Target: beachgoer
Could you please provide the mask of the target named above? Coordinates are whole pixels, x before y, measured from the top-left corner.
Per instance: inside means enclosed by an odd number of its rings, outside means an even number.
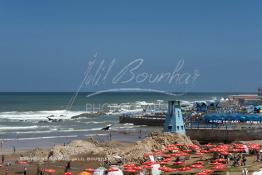
[[[4,164],[5,158],[3,154],[2,157],[2,164]]]
[[[112,139],[112,134],[113,133],[109,132],[109,136],[110,142]]]
[[[5,175],[8,175],[8,169],[5,170]]]
[[[137,138],[141,139],[142,137],[142,130],[140,128],[139,133],[139,137]]]
[[[256,161],[259,162],[260,160],[260,153],[258,152],[256,152]]]
[[[65,167],[65,172],[66,172],[70,171],[71,167],[71,163],[70,160],[67,164],[66,169]]]
[[[23,175],[27,175],[27,168],[25,166],[24,169]]]
[[[13,146],[13,147],[13,151],[15,154],[16,150],[15,146]]]
[[[52,155],[53,157],[54,152],[53,154],[53,151],[50,151],[48,155],[48,159],[47,157],[48,161]]]
[[[38,163],[37,168],[37,173],[35,174],[39,175],[40,173],[40,167]]]
[[[239,153],[236,158],[237,160],[237,165],[240,166],[241,155]]]
[[[246,162],[247,160],[245,155],[242,156],[241,166],[246,166]]]

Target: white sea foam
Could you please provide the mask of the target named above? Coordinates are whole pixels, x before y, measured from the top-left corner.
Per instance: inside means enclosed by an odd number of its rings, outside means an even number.
[[[20,131],[10,132],[10,130],[7,130],[7,132],[3,132],[1,131],[2,134],[12,133],[21,134],[37,134],[52,133],[63,133],[78,132],[84,132],[93,131],[97,131],[101,130],[101,128],[97,128],[85,129],[76,129],[70,128],[68,129],[64,129],[60,130],[56,129],[52,129],[45,131],[40,131],[36,130],[32,131]],[[14,130],[16,130],[15,128]]]
[[[86,137],[97,136],[108,136],[110,134],[107,133],[105,134],[89,134],[85,135]]]
[[[22,138],[12,138],[0,139],[3,141],[11,141],[15,140],[18,141],[33,140],[49,139],[64,138],[75,138],[79,136],[77,135],[69,135],[65,136],[53,136],[39,137]]]
[[[55,110],[51,111],[16,111],[4,112],[0,112],[0,119],[19,120],[25,121],[26,120],[35,120],[37,121],[42,120],[46,120],[48,119],[46,118],[51,116],[52,119],[71,119],[72,115],[73,116],[79,115],[86,112],[84,111],[76,111],[58,110]]]
[[[46,128],[49,126],[38,126],[34,125],[36,126],[0,126],[0,130],[24,130],[35,129],[42,128]]]
[[[134,126],[134,124],[132,123],[126,123],[122,125],[129,126]]]
[[[97,124],[108,123],[110,121],[91,121],[89,122],[82,122],[80,123],[93,124]]]

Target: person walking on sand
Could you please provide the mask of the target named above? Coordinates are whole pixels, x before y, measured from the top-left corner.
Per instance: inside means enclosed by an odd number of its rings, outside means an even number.
[[[37,171],[36,175],[39,175],[40,173],[40,167],[38,163],[37,167]]]
[[[5,158],[3,154],[2,157],[2,164],[4,164]]]
[[[140,128],[139,133],[139,137],[137,138],[141,139],[142,137],[142,130]]]
[[[71,170],[71,164],[70,160],[67,164],[66,169],[65,167],[65,172],[67,172]]]
[[[23,175],[27,175],[27,168],[25,166],[24,169]]]
[[[246,162],[247,160],[245,155],[242,156],[241,166],[246,166]]]

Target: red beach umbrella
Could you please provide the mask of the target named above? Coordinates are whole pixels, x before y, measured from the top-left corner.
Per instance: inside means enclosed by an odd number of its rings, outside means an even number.
[[[167,167],[160,167],[159,170],[166,172],[176,172],[176,169],[171,168]]]
[[[195,164],[191,165],[191,168],[202,168],[204,167],[200,164]]]
[[[179,170],[177,171],[188,171],[192,169],[193,168],[187,167],[182,167],[177,169]]]
[[[133,167],[134,170],[141,171],[143,168],[139,166],[137,166]]]
[[[161,161],[157,163],[161,164],[159,165],[165,165],[169,163],[166,161]]]
[[[215,147],[215,145],[210,144],[206,144],[203,146],[210,147]]]
[[[171,158],[171,155],[166,154],[162,156],[165,158]]]
[[[44,169],[43,171],[48,174],[55,174],[56,171],[53,169]]]
[[[198,164],[202,165],[203,163],[199,161],[192,163],[194,164]]]
[[[131,173],[137,173],[138,171],[134,169],[126,169],[128,170],[123,170],[124,172]]]
[[[150,165],[144,165],[143,168],[146,169],[152,169],[152,166]]]
[[[120,170],[117,168],[110,167],[106,170],[109,172],[112,172]]]
[[[134,164],[124,164],[123,166],[124,168],[129,167],[133,167],[137,165]]]
[[[173,157],[178,157],[187,156],[188,154],[187,153],[183,153],[179,152],[180,153],[169,154]]]
[[[151,155],[154,155],[151,153],[146,153],[142,156],[145,158],[147,158]]]
[[[221,151],[223,152],[220,152],[220,154],[224,155],[228,155],[229,153],[225,151]]]
[[[214,170],[206,169],[204,170],[203,170],[200,172],[210,173],[214,172],[212,171]]]
[[[152,161],[151,161],[147,161],[142,164],[144,165],[152,165],[156,163]]]
[[[209,164],[216,166],[217,165],[224,165],[221,163],[217,162],[213,162]]]
[[[95,171],[95,169],[93,168],[88,168],[84,170],[87,172],[91,172],[91,173]]]
[[[61,175],[74,175],[70,172],[66,172]]]
[[[191,153],[193,151],[191,150],[183,150],[183,152],[187,153]]]
[[[200,152],[196,152],[195,155],[203,155],[205,153]]]
[[[217,171],[221,171],[225,169],[225,166],[223,165],[215,165],[217,166],[213,166],[212,168]]]
[[[17,164],[24,165],[26,165],[30,163],[26,161],[25,161],[18,161]]]
[[[210,153],[210,151],[208,150],[203,149],[199,151],[202,153]]]
[[[226,161],[226,159],[217,159],[213,162],[225,163]]]
[[[172,160],[173,159],[169,158],[166,158],[161,161],[168,162]]]
[[[193,174],[195,175],[208,175],[208,173],[204,172],[199,172],[197,173]]]
[[[177,161],[176,163],[175,161],[173,165],[180,165],[185,164],[185,162]]]

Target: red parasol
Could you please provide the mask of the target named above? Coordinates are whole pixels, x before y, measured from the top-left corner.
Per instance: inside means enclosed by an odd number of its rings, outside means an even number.
[[[148,165],[144,165],[143,168],[146,169],[152,169],[152,166]]]
[[[119,171],[119,169],[117,168],[110,167],[106,170],[109,172]]]
[[[29,164],[29,162],[25,161],[18,161],[17,164],[24,165]]]
[[[128,170],[123,170],[124,172],[131,173],[137,173],[138,171],[134,169],[126,169]]]
[[[84,170],[87,172],[94,172],[96,170],[92,168],[88,168]]]
[[[74,175],[70,172],[66,172],[61,175]]]
[[[53,169],[44,169],[43,171],[48,174],[55,174],[56,171]]]
[[[185,164],[185,162],[177,161],[176,163],[175,161],[173,165],[180,165]]]
[[[177,171],[188,171],[192,169],[191,167],[182,167],[177,169],[179,170]]]
[[[200,164],[195,164],[191,165],[191,168],[202,168],[204,167]]]

